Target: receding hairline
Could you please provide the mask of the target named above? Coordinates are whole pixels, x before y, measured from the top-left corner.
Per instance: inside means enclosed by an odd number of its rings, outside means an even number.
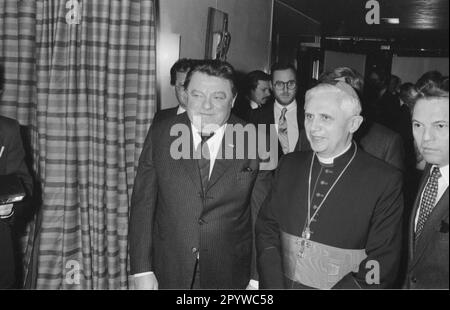
[[[356,116],[361,115],[362,111],[362,107],[359,99],[353,97],[348,94],[339,88],[331,84],[319,84],[319,85],[311,89],[306,93],[305,98],[305,107],[308,102],[315,96],[324,94],[328,93],[333,94],[339,94],[339,97],[335,99],[337,100],[341,109],[342,110],[348,112],[349,116]]]

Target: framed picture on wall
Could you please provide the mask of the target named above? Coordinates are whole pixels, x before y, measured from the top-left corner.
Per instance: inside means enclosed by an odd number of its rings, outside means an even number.
[[[217,59],[225,61],[226,60],[231,41],[231,35],[228,31],[228,14],[214,8],[210,7],[208,13],[208,23],[206,36],[205,59]]]

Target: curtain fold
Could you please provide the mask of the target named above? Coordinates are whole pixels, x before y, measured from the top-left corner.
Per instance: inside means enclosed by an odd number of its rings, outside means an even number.
[[[35,24],[35,104],[31,104],[27,111],[32,124],[31,133],[35,168],[42,184],[42,202],[35,232],[30,231],[30,239],[37,242],[28,242],[27,257],[33,257],[28,265],[28,276],[32,275],[32,288],[45,289],[124,289],[128,288],[127,243],[129,203],[138,159],[149,127],[156,109],[156,84],[155,11],[154,0],[90,1],[60,1],[36,0],[34,8]],[[79,24],[67,23],[66,16],[72,7],[66,8],[67,2],[81,4],[81,19]],[[5,0],[11,5],[15,0]]]

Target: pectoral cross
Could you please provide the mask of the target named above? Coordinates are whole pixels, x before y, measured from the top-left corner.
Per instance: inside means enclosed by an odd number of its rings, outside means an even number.
[[[312,232],[309,227],[306,227],[302,234],[302,238],[309,240],[310,240]]]
[[[309,241],[311,237],[312,231],[311,231],[308,226],[303,232],[302,235],[303,240],[301,240],[300,247],[299,256],[300,258],[304,258],[305,256],[305,249],[311,247],[311,245]]]

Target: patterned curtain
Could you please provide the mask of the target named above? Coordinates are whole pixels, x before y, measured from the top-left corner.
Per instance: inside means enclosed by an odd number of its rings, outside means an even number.
[[[155,13],[154,0],[123,0],[119,1],[101,0],[90,1],[84,0],[36,0],[31,15],[35,17],[35,58],[36,104],[30,107],[30,113],[35,116],[31,134],[35,166],[42,185],[42,201],[36,231],[26,252],[32,259],[28,269],[28,277],[33,274],[31,288],[46,289],[124,289],[128,288],[127,271],[127,241],[129,204],[137,163],[149,125],[156,110]],[[78,8],[80,14],[74,18],[73,12]],[[18,0],[5,0],[14,4]]]
[[[32,120],[35,101],[35,76],[34,72],[35,58],[35,12],[34,1],[23,1],[0,0],[0,62],[5,66],[5,79],[4,92],[0,99],[0,115],[6,116],[17,120],[23,125],[32,125]]]

